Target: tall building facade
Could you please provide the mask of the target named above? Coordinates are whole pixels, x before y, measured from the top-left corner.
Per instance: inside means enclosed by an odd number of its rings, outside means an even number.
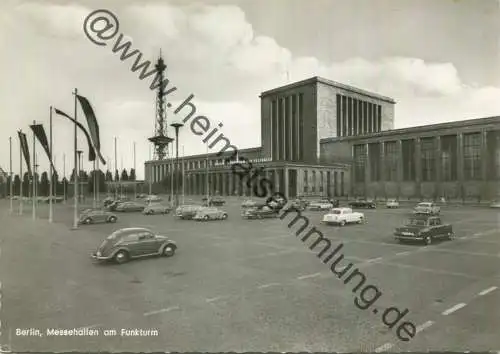
[[[238,151],[240,156],[249,159],[254,168],[262,168],[265,176],[273,182],[276,189],[288,197],[303,196],[344,196],[349,194],[350,167],[347,161],[328,161],[320,159],[320,141],[326,137],[355,135],[365,131],[369,132],[392,128],[394,115],[394,99],[318,77],[308,79],[263,92],[260,96],[261,102],[261,130],[262,146]],[[253,190],[231,172],[231,165],[239,161],[225,161],[232,152],[219,155],[215,153],[184,157],[184,162],[186,194],[194,194],[251,195]],[[174,162],[170,159],[163,161],[147,161],[145,168],[146,180],[159,184],[172,171]]]

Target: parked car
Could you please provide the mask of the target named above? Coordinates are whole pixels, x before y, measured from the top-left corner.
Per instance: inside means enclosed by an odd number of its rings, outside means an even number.
[[[117,220],[117,216],[109,211],[98,209],[85,209],[80,215],[79,220],[79,224],[84,224],[105,223],[115,223]]]
[[[209,198],[207,199],[206,197],[202,199],[205,205],[210,206],[221,206],[225,204],[225,200],[224,199],[220,197],[215,197]]]
[[[193,220],[201,221],[218,220],[225,220],[228,218],[228,214],[224,211],[220,209],[211,207],[206,207],[208,208],[202,208],[198,210],[193,218]]]
[[[270,207],[266,204],[261,204],[263,205],[258,205],[251,208],[247,208],[247,209],[243,211],[242,216],[243,218],[248,219],[257,219],[270,218],[274,218],[278,217],[278,211]]]
[[[145,207],[146,206],[142,203],[141,203],[129,201],[127,202],[119,203],[116,207],[115,211],[120,212],[132,212],[143,211]]]
[[[126,199],[120,199],[114,200],[110,203],[107,204],[106,208],[110,211],[116,211],[116,209],[119,205],[130,201],[127,197]]]
[[[490,204],[490,208],[500,208],[500,201],[494,201]]]
[[[143,198],[145,202],[152,203],[161,202],[162,200],[162,198],[156,195],[149,195],[144,198]]]
[[[440,213],[440,207],[435,204],[436,203],[430,202],[421,202],[415,207],[413,213],[416,215],[439,215]]]
[[[146,205],[143,210],[143,214],[147,215],[164,214],[168,214],[170,213],[172,209],[170,206],[167,206],[157,203],[154,204]]]
[[[150,230],[145,228],[125,228],[114,232],[108,236],[91,256],[94,259],[100,261],[108,261],[112,260],[120,264],[135,258],[156,255],[162,255],[167,257],[171,257],[175,254],[177,247],[176,243],[166,236],[158,235],[154,233]]]
[[[290,208],[294,208],[298,210],[303,211],[307,208],[307,203],[302,199],[296,199],[290,203]]]
[[[395,199],[390,199],[388,200],[387,200],[386,204],[386,208],[399,208],[399,202]]]
[[[181,219],[187,220],[191,220],[196,214],[200,209],[204,208],[205,207],[198,205],[182,205],[177,208],[175,212],[175,215]]]
[[[64,199],[63,197],[57,196],[53,196],[51,197],[47,197],[44,201],[49,204],[51,199],[53,203],[62,203]]]
[[[254,200],[248,199],[250,200],[245,200],[241,205],[242,208],[252,208],[258,205],[258,203]]]
[[[352,208],[374,209],[376,208],[376,204],[373,200],[369,200],[359,199],[348,203],[348,205]]]
[[[279,211],[284,208],[288,201],[283,198],[279,197],[271,197],[267,199],[266,204],[269,207],[275,210],[275,211]]]
[[[335,206],[328,200],[323,200],[319,201],[311,202],[309,205],[309,210],[314,211],[324,211],[332,209]]]
[[[349,223],[356,223],[360,224],[365,222],[365,217],[363,213],[357,212],[353,212],[351,208],[332,208],[328,213],[323,216],[322,222],[326,224],[333,224],[343,226]]]
[[[396,228],[394,233],[395,239],[400,242],[407,241],[419,241],[429,245],[436,239],[452,239],[454,235],[453,229],[451,224],[443,223],[440,217],[426,215],[412,216],[405,226]]]
[[[136,198],[139,199],[143,199],[147,197],[148,196],[144,193],[140,193],[136,195]]]

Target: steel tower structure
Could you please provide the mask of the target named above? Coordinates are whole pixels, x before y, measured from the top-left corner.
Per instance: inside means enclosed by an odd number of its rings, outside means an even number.
[[[160,56],[155,66],[157,72],[156,80],[159,80],[160,84],[156,93],[156,105],[155,128],[155,136],[148,139],[154,146],[154,160],[163,160],[167,157],[168,159],[168,149],[167,151],[168,144],[174,140],[167,135],[167,123],[166,110],[167,104],[165,100],[165,88],[163,84],[165,69],[166,71],[166,66],[160,52]]]

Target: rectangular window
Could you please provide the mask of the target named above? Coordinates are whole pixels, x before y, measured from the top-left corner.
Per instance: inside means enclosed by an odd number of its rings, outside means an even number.
[[[355,181],[358,182],[364,182],[365,180],[365,172],[367,156],[366,145],[362,144],[364,145],[354,145],[354,171]]]
[[[488,180],[495,180],[500,179],[500,131],[487,131],[487,145],[488,167]]]
[[[416,177],[415,164],[415,140],[412,139],[408,140],[402,140],[401,144],[402,152],[403,175],[403,181],[415,181]]]
[[[342,96],[342,103],[341,107],[342,113],[342,135],[343,137],[347,136],[348,133],[347,128],[347,98],[346,96]]]
[[[333,189],[334,188],[333,192],[334,196],[338,196],[338,172],[336,171],[334,171],[334,185]]]
[[[385,142],[385,171],[386,177],[385,175],[387,181],[397,181],[398,161],[399,153],[398,149],[398,145],[396,141]]]
[[[481,179],[481,133],[473,133],[469,134],[463,134],[463,146],[464,168],[464,180],[477,180]]]
[[[340,187],[340,195],[343,196],[344,196],[344,173],[342,170],[340,173],[340,180],[341,178]]]
[[[316,171],[312,171],[312,177],[311,175],[312,180],[311,186],[311,190],[314,194],[316,191]]]
[[[353,105],[352,99],[353,98],[349,97],[347,99],[347,118],[348,124],[347,128],[348,130],[347,134],[348,136],[352,136],[353,134],[353,109],[352,105]]]
[[[352,113],[353,125],[353,135],[359,135],[359,128],[358,105],[358,100],[353,98],[353,105],[352,109],[353,109]]]
[[[367,102],[363,101],[362,103],[363,121],[364,131],[365,133],[369,133],[368,118],[368,107]]]
[[[368,145],[369,147],[369,154],[368,152],[370,163],[369,165],[370,169],[370,180],[373,181],[380,181],[381,179],[381,166],[380,162],[381,158],[381,147],[380,143],[372,143]]]
[[[323,187],[324,179],[323,172],[321,171],[319,172],[320,176],[319,191],[321,193],[323,193],[324,189]]]
[[[378,132],[382,131],[382,125],[381,127],[382,121],[382,107],[381,105],[377,105],[377,120]]]
[[[304,144],[304,129],[303,125],[304,125],[303,104],[303,94],[301,93],[299,94],[298,111],[299,132],[298,157],[298,158],[300,162],[303,158]]]
[[[440,153],[441,161],[441,181],[457,181],[457,135],[450,135],[448,136],[441,136],[441,149]]]
[[[308,182],[309,184],[308,177],[308,171],[306,170],[302,173],[304,174],[304,178],[303,182],[304,188],[303,187],[304,193],[306,193],[308,192]]]
[[[279,146],[278,141],[279,143],[278,127],[277,106],[277,101],[273,99],[272,103],[271,112],[271,119],[272,149],[272,156],[273,160],[277,160],[279,155],[278,146]]]
[[[336,96],[336,114],[337,132],[337,137],[338,137],[342,136],[341,119],[341,96],[342,95],[338,94]]]
[[[433,136],[429,138],[421,138],[421,165],[422,181],[426,182],[435,181],[436,179],[435,161],[436,155],[436,140]]]

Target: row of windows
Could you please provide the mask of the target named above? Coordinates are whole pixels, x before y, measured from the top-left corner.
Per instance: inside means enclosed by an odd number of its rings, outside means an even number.
[[[303,174],[304,178],[303,183],[303,193],[317,193],[324,194],[325,183],[326,181],[326,187],[328,190],[329,180],[330,172],[317,171],[309,171],[305,170]],[[333,187],[334,195],[337,195],[339,191],[338,189],[339,185],[339,172],[334,171],[333,176]],[[340,171],[340,195],[343,195],[344,185],[344,172]]]
[[[273,160],[286,160],[288,161],[301,160],[303,157],[303,94],[301,93],[276,99],[271,102],[271,130],[272,154]]]
[[[336,110],[337,136],[341,137],[348,136],[355,136],[369,133],[380,132],[382,129],[382,106],[377,104],[338,94],[336,96]]]
[[[396,141],[385,142],[382,149],[382,144],[355,145],[353,149],[355,182],[361,182],[365,180],[367,163],[369,163],[370,181],[382,181],[382,170],[386,181],[398,181],[398,168],[401,166],[403,181],[416,181],[417,161],[420,165],[420,173],[422,181],[434,181],[438,179],[445,181],[456,181],[458,177],[458,137],[454,135],[440,137],[440,148],[436,138],[420,138],[420,155],[416,156],[416,139],[401,140],[400,144]],[[463,176],[464,180],[480,180],[482,176],[482,163],[488,164],[489,178],[500,178],[500,132],[492,132],[487,140],[487,144],[489,153],[483,158],[482,153],[482,138],[480,133],[463,134],[462,148]]]

